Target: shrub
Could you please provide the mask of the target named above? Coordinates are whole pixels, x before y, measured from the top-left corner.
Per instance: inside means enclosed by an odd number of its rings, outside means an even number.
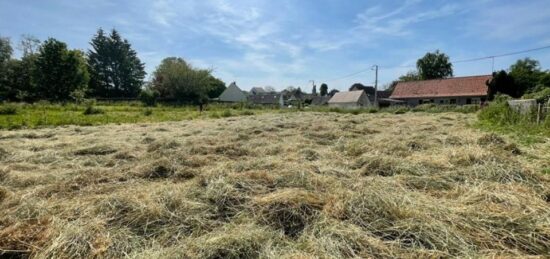
[[[538,103],[547,103],[550,98],[550,86],[539,91],[533,93],[525,94],[523,97],[523,99],[536,99]]]
[[[151,116],[153,114],[153,110],[151,109],[145,109],[143,113],[144,113],[145,116]]]
[[[87,106],[83,113],[85,115],[89,115],[104,114],[105,112],[105,111],[101,109],[91,105]]]
[[[233,116],[232,112],[230,111],[232,110],[227,109],[225,110],[221,113],[221,117],[224,117],[225,118]]]
[[[13,115],[17,114],[17,106],[13,105],[8,104],[0,106],[0,115]]]
[[[244,110],[246,111],[241,112],[241,115],[248,116],[255,115],[255,114],[254,112],[249,110]]]
[[[146,106],[156,106],[157,102],[158,94],[156,91],[148,89],[146,89],[141,92],[139,96],[140,101]]]

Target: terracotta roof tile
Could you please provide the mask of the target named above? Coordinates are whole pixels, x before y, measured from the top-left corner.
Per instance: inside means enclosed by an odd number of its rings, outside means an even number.
[[[454,78],[431,80],[404,82],[398,82],[390,98],[394,99],[405,98],[418,98],[439,97],[482,96],[487,95],[488,89],[486,82],[492,78],[491,74],[482,76],[458,77]]]

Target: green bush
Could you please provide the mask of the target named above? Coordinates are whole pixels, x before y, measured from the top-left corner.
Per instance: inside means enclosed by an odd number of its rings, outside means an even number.
[[[536,99],[538,103],[547,103],[550,98],[550,87],[547,87],[539,91],[532,93],[526,94],[521,98],[526,99]]]
[[[156,91],[148,89],[146,89],[141,92],[139,96],[140,101],[146,106],[156,106],[157,102],[158,94]]]
[[[104,114],[105,112],[105,111],[92,105],[88,105],[85,109],[83,113],[85,115],[89,115]]]
[[[233,116],[232,112],[230,111],[232,110],[227,109],[223,111],[221,115],[221,117],[225,117],[224,118]]]
[[[9,104],[5,104],[0,106],[0,115],[13,115],[17,114],[18,109],[17,106]]]
[[[244,110],[246,111],[241,112],[241,115],[248,116],[255,115],[255,114],[254,112],[249,110]]]
[[[145,116],[151,116],[153,114],[153,110],[151,109],[145,109],[143,113],[144,113]]]

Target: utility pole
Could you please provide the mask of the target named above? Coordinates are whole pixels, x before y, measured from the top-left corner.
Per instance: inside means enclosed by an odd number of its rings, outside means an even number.
[[[316,90],[315,81],[313,80],[308,81],[312,83],[312,94],[315,95],[316,95]],[[315,92],[313,92],[313,89],[315,89]]]
[[[372,68],[374,71],[375,69],[375,87],[374,100],[374,104],[377,108],[378,106],[378,98],[377,94],[378,90],[377,91],[378,77],[378,65],[374,65]]]

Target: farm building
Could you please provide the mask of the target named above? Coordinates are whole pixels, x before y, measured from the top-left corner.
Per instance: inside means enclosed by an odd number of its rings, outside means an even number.
[[[404,101],[408,106],[414,106],[426,103],[463,105],[470,104],[479,104],[487,101],[488,89],[487,82],[492,79],[492,75],[484,75],[480,76],[459,77],[444,79],[427,80],[421,81],[398,82],[390,98],[396,100]]]
[[[229,87],[219,96],[218,100],[221,102],[246,102],[247,98],[246,96],[241,89],[237,86],[235,82],[234,82],[229,85]]]
[[[335,93],[329,101],[328,100],[329,107],[348,108],[356,108],[372,106],[367,95],[364,91],[361,90],[359,91],[339,92]]]
[[[284,106],[284,102],[283,95],[281,94],[261,94],[257,95],[250,95],[247,100],[251,103],[259,105],[270,105],[277,106],[281,107]]]

